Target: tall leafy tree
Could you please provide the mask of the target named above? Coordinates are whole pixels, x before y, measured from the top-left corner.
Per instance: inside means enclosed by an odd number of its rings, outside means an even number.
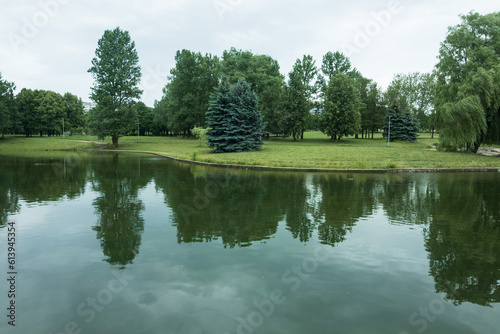
[[[347,74],[351,76],[357,71],[352,68],[351,60],[347,56],[340,52],[333,52],[329,51],[324,55],[323,60],[322,66],[321,68],[324,76],[326,77],[327,81],[331,80],[336,74],[341,73]]]
[[[327,87],[324,105],[320,121],[320,128],[322,132],[334,139],[340,139],[345,136],[353,135],[359,132],[361,125],[361,116],[360,111],[362,104],[353,79],[346,74],[342,73],[338,73],[332,77]]]
[[[62,133],[62,122],[65,117],[64,113],[65,109],[64,101],[61,95],[57,93],[50,91],[39,91],[38,98],[38,104],[36,113],[39,117],[40,125],[40,135],[42,135],[42,132],[46,132],[49,136]]]
[[[315,80],[317,73],[315,62],[311,55],[305,55],[302,59],[298,59],[294,65],[292,70],[289,74],[288,84],[285,86],[283,98],[284,98],[283,111],[280,119],[282,132],[286,136],[293,136],[293,139],[303,138],[303,132],[305,131],[308,118],[311,117],[310,112],[313,108],[313,99],[316,92]]]
[[[177,51],[175,58],[176,63],[175,67],[170,72],[169,81],[164,91],[168,96],[163,95],[166,103],[168,118],[168,128],[179,134],[187,135],[196,126],[202,127],[205,126],[205,114],[209,105],[210,95],[218,85],[219,71],[219,61],[218,57],[208,54],[204,55],[186,50]]]
[[[156,100],[154,105],[153,112],[153,125],[152,123],[153,130],[154,135],[169,135],[168,109],[168,105],[169,99],[168,91],[164,87],[164,94],[161,100],[159,101]]]
[[[437,103],[438,121],[442,129],[440,138],[443,146],[456,149],[466,149],[476,153],[482,143],[500,142],[500,12],[483,15],[472,12],[467,15],[461,16],[462,22],[458,25],[450,28],[447,37],[441,45],[438,64],[436,65],[437,85],[436,101]]]
[[[134,104],[134,109],[137,116],[139,128],[140,135],[143,136],[152,132],[154,119],[154,115],[153,108],[148,107],[142,102],[138,102]]]
[[[210,128],[207,132],[208,145],[218,153],[227,152],[238,152],[262,149],[262,138],[265,125],[261,112],[258,107],[258,99],[256,94],[252,90],[249,84],[243,79],[242,79],[228,89],[228,84],[223,80],[218,90],[213,96],[207,115],[207,123]]]
[[[230,84],[236,84],[240,79],[244,79],[250,85],[252,90],[257,93],[259,105],[262,110],[263,119],[266,123],[266,131],[273,133],[280,133],[279,119],[278,115],[281,101],[284,83],[284,78],[280,71],[279,62],[268,55],[256,55],[249,51],[243,51],[232,48],[229,50],[224,51],[221,71],[228,79]]]
[[[377,130],[382,128],[385,121],[386,107],[383,101],[382,94],[380,87],[374,81],[369,81],[366,87],[366,94],[362,96],[362,101],[364,105],[361,115],[362,119],[362,131],[366,134],[366,138],[370,133],[373,140],[374,134]]]
[[[127,133],[135,119],[134,114],[131,110],[131,105],[133,101],[140,98],[142,92],[138,87],[141,77],[141,69],[134,41],[132,41],[128,31],[123,31],[118,27],[113,30],[107,30],[98,42],[98,46],[95,52],[95,56],[92,60],[92,67],[87,71],[93,75],[94,83],[92,89],[91,98],[97,105],[89,116],[89,128],[101,138],[111,136],[114,147],[118,147],[118,138]]]
[[[36,103],[35,99],[36,91],[29,89],[23,88],[16,97],[16,102],[20,115],[21,120],[21,124],[24,130],[26,137],[30,137],[36,132],[39,122],[36,115]]]
[[[85,126],[85,119],[84,106],[82,100],[76,96],[70,93],[66,93],[62,96],[64,107],[65,131],[69,131],[71,135],[76,132],[81,131]]]
[[[435,82],[435,75],[428,73],[413,72],[413,73],[395,75],[385,94],[386,103],[390,105],[395,98],[398,101],[401,112],[410,112],[416,117],[420,114],[430,115],[434,110]]]
[[[14,92],[15,88],[15,84],[2,79],[1,72],[0,74],[0,133],[2,137],[16,128],[18,120],[17,111],[15,104],[15,99]]]

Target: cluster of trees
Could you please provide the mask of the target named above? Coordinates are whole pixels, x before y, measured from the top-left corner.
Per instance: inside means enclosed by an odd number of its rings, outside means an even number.
[[[14,93],[15,87],[14,83],[9,82],[3,79],[0,72],[0,133],[2,137],[6,134],[13,132],[19,128],[19,117],[15,103],[15,97]]]
[[[193,127],[207,127],[206,113],[210,104],[211,93],[218,87],[223,76],[229,85],[235,84],[241,79],[245,79],[256,94],[267,132],[284,136],[291,136],[296,140],[303,137],[304,131],[321,129],[334,139],[349,135],[359,135],[368,137],[383,127],[387,110],[395,98],[410,99],[415,92],[407,92],[414,87],[402,86],[398,81],[392,84],[398,87],[384,93],[375,82],[362,76],[352,65],[348,57],[339,52],[328,52],[323,58],[322,66],[318,68],[312,56],[306,55],[297,60],[288,76],[288,82],[281,73],[278,61],[267,55],[256,55],[249,51],[244,51],[233,48],[223,52],[222,60],[210,54],[205,55],[186,50],[178,51],[176,55],[176,66],[172,70],[161,100],[155,103],[154,114],[155,123],[162,134],[189,135]],[[404,80],[408,77],[415,77],[421,87],[426,87],[421,81],[432,76],[415,73],[408,75],[398,75],[395,80]],[[417,116],[419,110],[424,116],[432,111],[428,103],[416,110],[405,101],[405,107]],[[429,89],[426,94],[431,95]],[[341,114],[337,116],[337,109]]]
[[[67,93],[63,95],[52,91],[23,89],[16,95],[14,95],[15,84],[2,80],[0,75],[0,131],[2,135],[13,133],[24,133],[27,137],[37,133],[41,136],[45,134],[50,136],[62,134],[63,130],[69,133],[80,132],[84,132],[85,122],[84,106],[81,99],[71,93]]]
[[[14,84],[0,78],[0,130],[2,134],[23,132],[28,136],[36,133],[52,135],[60,133],[63,118],[71,132],[88,126],[90,132],[102,138],[110,135],[116,147],[120,136],[136,131],[139,122],[141,134],[191,136],[193,127],[208,127],[207,116],[212,96],[220,87],[222,77],[230,85],[235,85],[243,78],[255,94],[267,133],[302,139],[305,130],[320,130],[335,140],[350,135],[365,138],[372,137],[375,132],[388,127],[389,116],[396,121],[401,120],[403,136],[395,139],[413,140],[413,134],[408,135],[404,129],[439,130],[443,148],[477,151],[480,144],[500,143],[500,12],[483,15],[472,12],[462,17],[462,23],[451,28],[440,50],[438,63],[433,73],[397,74],[384,92],[375,81],[364,77],[351,63],[348,57],[338,51],[325,53],[320,66],[309,54],[296,61],[287,78],[281,74],[278,62],[268,55],[260,55],[232,48],[223,52],[222,57],[185,50],[179,51],[175,54],[176,66],[170,71],[169,82],[164,88],[162,97],[151,109],[139,101],[142,92],[138,87],[141,76],[138,54],[128,32],[119,29],[107,30],[99,41],[90,71],[94,79],[91,98],[98,105],[84,119],[80,100],[70,94],[61,96],[55,92],[23,90],[15,97]]]

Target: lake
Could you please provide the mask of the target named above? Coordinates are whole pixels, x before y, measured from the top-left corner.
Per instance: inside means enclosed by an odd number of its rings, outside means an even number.
[[[238,170],[190,165],[148,155],[122,154],[50,153],[37,156],[0,156],[0,269],[4,278],[1,282],[1,333],[142,333],[147,334],[246,333],[389,333],[402,334],[425,333],[500,333],[500,173],[337,174]],[[8,268],[9,231],[15,230],[15,265]],[[8,324],[10,300],[15,302],[15,328]],[[8,297],[9,289],[15,289],[15,298]]]

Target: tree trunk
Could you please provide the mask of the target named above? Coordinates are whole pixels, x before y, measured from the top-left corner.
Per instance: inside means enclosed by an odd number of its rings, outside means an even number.
[[[117,148],[118,148],[118,137],[116,136],[112,136],[112,142],[114,147]]]
[[[476,141],[478,142],[475,142],[473,147],[471,149],[473,153],[477,154],[478,151],[481,145],[481,141]]]

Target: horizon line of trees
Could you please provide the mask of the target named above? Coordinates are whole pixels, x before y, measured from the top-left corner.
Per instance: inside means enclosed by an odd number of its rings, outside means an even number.
[[[302,140],[304,131],[322,130],[331,134],[332,126],[328,124],[328,109],[324,111],[324,101],[330,81],[340,73],[354,92],[355,109],[346,112],[353,115],[354,124],[344,124],[340,119],[335,123],[351,130],[330,137],[340,138],[349,134],[368,138],[383,128],[387,113],[396,99],[402,111],[409,112],[423,124],[427,124],[431,112],[430,103],[417,102],[419,92],[412,86],[415,81],[421,87],[425,87],[424,83],[432,80],[429,74],[412,73],[396,75],[385,93],[376,82],[362,76],[351,64],[349,59],[340,52],[329,52],[324,56],[321,68],[317,68],[312,56],[306,55],[296,61],[287,81],[281,73],[277,61],[266,55],[255,55],[249,51],[232,49],[224,52],[222,61],[216,56],[204,55],[186,50],[178,51],[176,55],[176,67],[171,70],[170,82],[165,86],[163,98],[155,103],[154,109],[139,101],[132,101],[128,106],[132,120],[125,128],[125,134],[137,134],[137,122],[141,136],[152,135],[191,136],[193,127],[206,127],[206,115],[212,94],[216,91],[222,77],[227,78],[229,84],[236,84],[241,78],[245,79],[256,94],[266,127],[266,133]],[[3,80],[0,73],[0,121],[1,134],[49,135],[62,135],[64,122],[65,133],[89,134],[90,112],[86,112],[81,98],[69,93],[62,95],[53,91],[22,89],[16,96],[14,83]],[[427,97],[433,92],[425,91]],[[424,125],[423,129],[432,129]]]
[[[111,136],[116,146],[120,136],[135,132],[137,123],[142,124],[142,134],[191,136],[193,127],[206,128],[210,99],[218,88],[222,77],[227,78],[229,85],[235,85],[241,78],[245,80],[257,97],[266,132],[299,140],[307,130],[321,130],[333,139],[351,136],[366,138],[387,126],[388,114],[394,110],[411,118],[406,123],[412,128],[420,126],[420,130],[440,131],[441,146],[447,149],[477,152],[480,144],[500,143],[500,12],[483,15],[472,12],[461,16],[462,23],[449,29],[447,37],[441,44],[437,65],[432,73],[419,73],[397,74],[384,92],[375,81],[365,77],[351,64],[350,59],[340,52],[327,52],[319,66],[310,54],[297,59],[286,79],[280,72],[279,63],[269,55],[261,55],[232,48],[223,52],[222,57],[185,50],[177,51],[175,67],[171,71],[161,99],[151,109],[139,101],[142,92],[138,87],[141,75],[137,52],[128,32],[119,29],[107,30],[99,41],[90,71],[95,80],[91,97],[99,106],[82,118],[81,101],[66,94],[62,96],[54,92],[24,89],[15,97],[14,84],[0,78],[0,130],[1,134],[24,132],[28,137],[34,133],[53,135],[61,133],[60,120],[68,121],[68,130],[84,129],[87,124],[91,132],[101,137]]]

